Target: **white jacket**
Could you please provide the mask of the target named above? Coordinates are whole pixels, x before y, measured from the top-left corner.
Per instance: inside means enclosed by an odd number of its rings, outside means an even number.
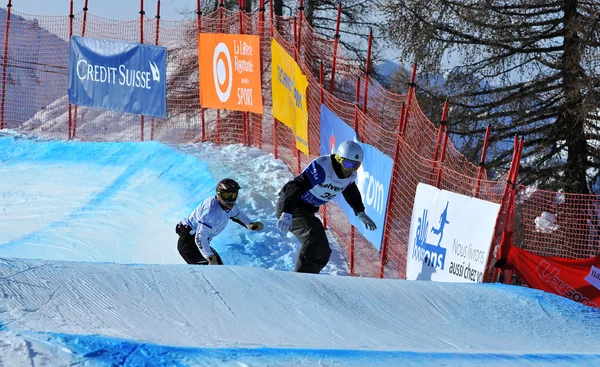
[[[214,254],[210,247],[210,240],[224,230],[230,218],[235,218],[247,225],[253,222],[240,210],[236,202],[231,210],[224,210],[220,205],[215,195],[204,200],[188,217],[180,222],[188,225],[193,229],[190,234],[195,235],[195,242],[199,249],[202,255],[206,258]]]

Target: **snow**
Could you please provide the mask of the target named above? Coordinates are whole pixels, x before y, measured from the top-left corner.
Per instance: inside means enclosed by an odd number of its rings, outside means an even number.
[[[600,331],[600,312],[561,297],[528,288],[498,284],[464,284],[349,277],[347,262],[333,235],[329,233],[334,252],[330,263],[319,276],[292,272],[300,245],[294,237],[277,231],[274,207],[279,188],[293,176],[283,162],[262,151],[237,145],[223,146],[207,143],[170,146],[155,142],[131,143],[87,143],[36,139],[8,130],[1,130],[0,143],[0,366],[303,366],[562,366],[599,365],[600,353],[597,337]],[[212,243],[227,265],[223,266],[191,266],[184,263],[176,249],[175,224],[212,192],[217,181],[226,176],[234,177],[242,185],[239,202],[250,218],[265,222],[265,229],[255,234],[232,222]]]

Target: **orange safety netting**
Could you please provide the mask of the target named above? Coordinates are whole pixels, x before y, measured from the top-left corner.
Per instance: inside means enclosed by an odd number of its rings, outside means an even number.
[[[438,129],[423,113],[414,97],[409,101],[406,94],[395,94],[388,91],[360,70],[358,63],[350,58],[338,46],[335,61],[335,77],[331,78],[336,43],[319,35],[305,22],[294,30],[294,18],[277,16],[272,20],[262,12],[248,14],[222,9],[194,20],[166,21],[144,17],[140,20],[118,21],[98,17],[88,13],[78,13],[73,16],[33,16],[12,11],[8,38],[4,29],[0,30],[0,39],[6,39],[5,91],[2,102],[3,127],[59,138],[74,138],[86,141],[126,141],[155,140],[172,143],[210,141],[221,144],[242,143],[273,153],[297,173],[319,154],[319,116],[322,103],[358,132],[361,141],[370,144],[392,158],[396,157],[384,239],[387,250],[383,255],[350,226],[344,213],[333,202],[321,211],[328,228],[334,232],[353,264],[353,273],[358,276],[405,278],[408,235],[417,183],[424,182],[458,193],[500,203],[507,183],[506,176],[496,181],[488,180],[486,172],[473,165],[449,142],[442,163],[437,143]],[[69,106],[67,92],[70,35],[121,40],[167,47],[167,118],[159,119],[80,106]],[[197,32],[254,34],[261,37],[261,62],[264,115],[202,108],[199,102]],[[309,146],[312,157],[306,157],[295,148],[295,138],[291,130],[272,118],[270,37],[274,37],[296,59],[308,78],[307,101],[309,113]],[[557,224],[558,228],[581,231],[581,240],[585,245],[573,244],[574,233],[566,231],[564,237],[542,234],[528,224],[546,200],[523,200],[520,237],[524,247],[529,246],[541,254],[545,245],[551,244],[551,253],[576,257],[594,253],[589,247],[589,213],[594,206],[589,202],[563,204]],[[408,109],[404,136],[398,133],[402,104]],[[556,193],[547,193],[549,207],[556,204]],[[31,75],[23,78],[21,70],[29,70]],[[30,27],[38,27],[40,32],[27,32]],[[324,71],[321,85],[319,69]],[[566,210],[580,210],[577,215]]]

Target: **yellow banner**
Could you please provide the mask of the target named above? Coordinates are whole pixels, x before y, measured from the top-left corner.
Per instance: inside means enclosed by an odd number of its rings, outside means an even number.
[[[299,66],[295,61],[275,39],[272,39],[271,45],[272,61],[272,97],[273,105],[272,112],[274,117],[289,127],[294,131],[296,138],[296,146],[300,151],[309,156],[308,136],[308,111],[306,101],[306,92],[308,84],[307,78],[302,72]]]

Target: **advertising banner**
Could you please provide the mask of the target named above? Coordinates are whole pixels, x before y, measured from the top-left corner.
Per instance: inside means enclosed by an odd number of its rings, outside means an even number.
[[[497,216],[500,208],[498,204],[440,189],[420,182],[417,187],[413,209],[408,242],[408,248],[406,278],[410,280],[428,280],[444,282],[467,282],[482,283],[482,278],[490,251]]]
[[[198,37],[198,56],[200,79],[200,103],[205,108],[212,108],[251,112],[262,114],[263,110],[261,83],[260,56],[260,44],[259,37],[253,35],[200,33]]]
[[[78,105],[100,108],[161,118],[165,118],[167,114],[166,99],[166,48],[136,43],[72,36],[70,43],[69,76],[68,92],[70,103]]]
[[[272,86],[273,116],[294,131],[296,138],[296,147],[309,157],[308,132],[308,111],[306,101],[306,91],[308,84],[307,78],[302,72],[299,66],[295,61],[273,37],[271,43],[272,65]]]
[[[372,146],[357,141],[355,131],[323,104],[320,115],[320,155],[327,155],[337,152],[337,145],[344,141],[349,140],[355,141],[360,144],[364,152],[364,159],[361,166],[357,172],[358,177],[356,183],[361,193],[366,214],[376,223],[377,229],[373,231],[367,230],[364,225],[354,214],[353,210],[346,202],[342,195],[338,195],[333,199],[342,209],[347,214],[349,221],[377,250],[381,250],[389,191],[393,167],[393,160]]]
[[[559,295],[591,307],[600,308],[600,256],[586,259],[569,259],[554,257],[542,257],[513,246],[509,251],[508,262],[525,283],[530,287]]]

